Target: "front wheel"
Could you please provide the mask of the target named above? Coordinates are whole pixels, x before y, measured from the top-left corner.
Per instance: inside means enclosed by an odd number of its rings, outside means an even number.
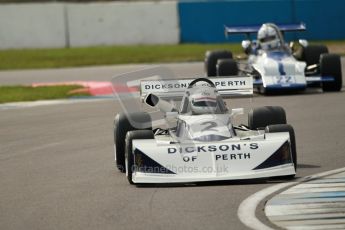
[[[325,76],[325,77],[329,76],[334,78],[334,81],[324,82],[322,83],[322,87],[323,91],[340,91],[342,87],[342,76],[341,63],[341,59],[339,55],[333,54],[322,54],[320,60],[320,68],[321,76]]]
[[[130,184],[134,184],[133,180],[132,179],[132,175],[135,170],[136,165],[135,161],[135,157],[133,151],[133,140],[140,139],[153,139],[154,137],[152,130],[137,130],[133,131],[129,131],[126,136],[125,147],[125,156],[126,174],[127,178]]]
[[[295,134],[294,130],[292,126],[288,124],[278,124],[274,125],[270,125],[265,128],[265,132],[270,133],[285,132],[289,132],[290,137],[290,141],[291,153],[292,161],[294,164],[295,172],[297,169],[297,156],[296,145]],[[291,175],[289,176],[293,177],[296,175]]]
[[[122,172],[126,172],[125,161],[125,140],[127,132],[134,130],[147,129],[152,131],[151,124],[151,118],[149,114],[144,112],[138,112],[136,113],[132,113],[127,115],[123,113],[117,114],[114,121],[114,141],[115,159],[117,168]]]

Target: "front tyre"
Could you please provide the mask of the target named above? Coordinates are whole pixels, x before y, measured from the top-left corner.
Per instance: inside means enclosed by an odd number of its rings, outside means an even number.
[[[295,134],[294,130],[292,126],[288,124],[278,124],[274,125],[270,125],[265,128],[265,132],[268,133],[287,132],[289,132],[290,137],[290,141],[291,153],[292,161],[294,164],[295,172],[297,169],[297,154],[296,147]],[[289,176],[293,177],[296,175],[291,175]]]
[[[136,165],[133,150],[133,140],[140,139],[153,139],[154,137],[152,130],[137,130],[133,131],[129,131],[126,136],[125,141],[125,156],[126,174],[127,178],[130,184],[134,184],[133,180],[132,179],[132,175],[135,170]]]
[[[151,118],[149,114],[144,112],[139,112],[133,113],[127,115],[123,113],[117,114],[114,121],[114,141],[115,155],[116,165],[118,169],[122,172],[126,172],[125,161],[125,140],[127,132],[134,130],[147,129],[152,130],[151,124],[152,126]]]
[[[334,81],[327,82],[323,82],[322,84],[322,88],[324,92],[331,91],[340,91],[342,87],[342,76],[341,63],[341,59],[339,55],[335,54],[322,54],[320,60],[320,68],[321,76],[329,76],[334,78]]]

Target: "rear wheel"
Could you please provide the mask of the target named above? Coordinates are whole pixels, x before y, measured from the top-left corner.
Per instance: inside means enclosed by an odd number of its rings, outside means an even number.
[[[329,76],[334,78],[334,81],[326,82],[322,82],[322,87],[323,91],[340,91],[342,87],[342,76],[341,63],[341,59],[339,55],[335,54],[322,54],[320,60],[320,68],[321,76]]]
[[[117,114],[114,121],[114,145],[116,165],[118,169],[122,172],[126,172],[125,163],[125,140],[127,132],[134,130],[147,129],[152,131],[151,122],[151,118],[149,114],[144,112],[138,112],[136,113],[132,113],[127,116],[123,113]]]
[[[316,64],[319,64],[319,62],[321,54],[325,54],[328,53],[328,49],[326,46],[322,45],[310,45],[306,47],[303,47],[302,50],[302,61],[305,61],[307,65],[308,66]]]
[[[223,50],[219,50],[217,51],[207,51],[205,55],[205,69],[207,76],[216,76],[217,74],[217,69],[216,67],[218,59],[232,59],[233,56],[231,52],[229,51]]]
[[[216,68],[217,70],[217,76],[233,76],[238,75],[238,68],[237,63],[235,60],[231,59],[219,59],[217,62]]]
[[[265,106],[263,107],[255,108],[250,111],[248,115],[248,125],[251,130],[261,129],[265,129],[265,127],[269,125],[280,124],[286,124],[286,115],[285,111],[282,107],[278,106]]]
[[[125,139],[125,156],[126,174],[127,178],[130,184],[134,184],[132,178],[132,174],[134,171],[136,166],[135,161],[133,150],[133,140],[138,139],[153,139],[154,137],[152,130],[137,130],[133,131],[128,131]]]
[[[289,132],[290,138],[291,153],[293,164],[294,162],[295,171],[297,168],[297,155],[296,146],[295,135],[294,130],[292,126],[287,124],[277,124],[275,125],[270,125],[266,127],[265,132],[270,133],[285,132]],[[293,177],[296,175],[291,175],[287,177]]]

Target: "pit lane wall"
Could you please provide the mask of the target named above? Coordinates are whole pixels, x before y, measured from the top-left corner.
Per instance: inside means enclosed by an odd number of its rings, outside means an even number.
[[[19,48],[73,47],[107,45],[138,44],[175,44],[179,42],[179,31],[177,5],[177,1],[151,2],[113,2],[91,3],[39,3],[17,4],[0,4],[0,49]]]
[[[226,39],[224,35],[224,25],[255,25],[267,22],[284,23],[293,23],[304,22],[307,26],[307,31],[300,33],[293,33],[288,35],[288,39],[304,38],[310,40],[345,40],[345,31],[344,27],[345,21],[345,0],[217,0],[213,1],[191,0],[183,0],[179,2],[179,15],[181,36],[179,41],[187,43],[193,42],[204,43],[216,43],[230,41],[238,41],[244,38],[244,36],[236,35]]]

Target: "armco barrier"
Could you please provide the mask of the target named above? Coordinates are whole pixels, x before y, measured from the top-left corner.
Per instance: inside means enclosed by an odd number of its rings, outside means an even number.
[[[345,21],[345,0],[246,0],[223,0],[221,1],[180,1],[178,5],[181,35],[181,42],[201,42],[210,43],[223,42],[227,41],[224,35],[224,25],[247,25],[260,24],[266,22],[284,23],[305,22],[308,30],[297,36],[312,40],[338,40],[345,39],[345,31],[344,27]],[[238,41],[244,38],[243,36],[230,36],[229,41]],[[287,38],[297,37],[294,33]]]

